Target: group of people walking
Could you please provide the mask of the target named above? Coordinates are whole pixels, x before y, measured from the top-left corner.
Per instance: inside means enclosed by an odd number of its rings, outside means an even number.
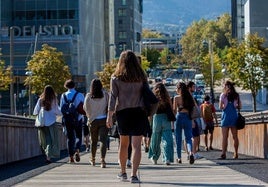
[[[67,80],[64,85],[67,91],[61,95],[60,104],[58,105],[56,94],[51,86],[47,85],[37,102],[33,114],[37,115],[43,106],[45,110],[45,126],[38,129],[42,149],[45,151],[47,164],[51,162],[51,158],[59,157],[59,149],[57,138],[56,116],[63,114],[63,125],[67,132],[67,142],[69,157],[69,163],[80,162],[80,150],[82,142],[82,132],[84,120],[83,116],[87,116],[87,122],[90,134],[91,148],[90,164],[96,166],[96,155],[98,142],[100,142],[100,166],[105,169],[106,165],[105,159],[107,150],[108,131],[114,124],[114,118],[116,120],[120,137],[118,152],[118,159],[120,167],[120,172],[116,177],[123,181],[128,180],[126,169],[127,161],[129,157],[128,150],[131,145],[131,159],[132,163],[131,167],[130,180],[131,183],[140,183],[139,178],[137,176],[137,171],[141,161],[142,138],[148,133],[148,129],[152,129],[151,139],[150,144],[146,146],[148,153],[148,157],[155,165],[162,153],[162,162],[169,166],[175,160],[179,163],[182,163],[182,141],[184,140],[186,144],[186,150],[189,156],[189,163],[193,164],[195,160],[194,154],[197,150],[198,144],[200,140],[193,141],[193,131],[199,122],[191,117],[194,107],[198,106],[201,116],[205,116],[202,112],[207,105],[211,106],[209,102],[209,97],[206,97],[205,102],[199,107],[187,85],[182,82],[178,83],[176,89],[177,95],[171,98],[163,83],[158,83],[153,87],[152,91],[158,100],[157,108],[155,112],[152,116],[148,116],[143,107],[145,107],[141,89],[147,82],[147,76],[141,66],[140,60],[132,51],[128,50],[121,53],[118,63],[110,81],[110,92],[105,92],[99,79],[92,79],[89,91],[85,96],[75,90],[75,84],[73,80]],[[223,112],[221,122],[223,138],[221,160],[226,158],[227,143],[229,128],[233,136],[235,149],[234,158],[238,158],[238,144],[237,131],[235,127],[237,116],[236,108],[241,108],[241,102],[232,82],[227,81],[224,87],[224,91],[220,97],[220,108]],[[214,105],[210,109],[212,117],[203,121],[206,125],[206,129],[204,129],[205,137],[206,149],[212,149],[213,132],[214,128],[213,117],[216,119]],[[77,109],[77,120],[73,123],[64,115],[66,102],[70,108],[72,103]],[[176,141],[176,160],[174,157],[174,144],[172,131],[174,132]],[[208,146],[207,135],[210,132],[210,143]],[[184,139],[182,135],[184,131]]]

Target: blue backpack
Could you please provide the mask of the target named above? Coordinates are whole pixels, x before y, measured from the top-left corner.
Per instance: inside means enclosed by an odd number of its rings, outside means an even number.
[[[62,119],[62,123],[64,126],[69,125],[74,125],[78,123],[78,118],[79,114],[76,107],[75,108],[74,101],[75,99],[78,93],[79,92],[76,92],[71,100],[68,100],[65,94],[63,95],[64,97],[65,102],[62,106],[61,109],[61,111],[63,115]]]

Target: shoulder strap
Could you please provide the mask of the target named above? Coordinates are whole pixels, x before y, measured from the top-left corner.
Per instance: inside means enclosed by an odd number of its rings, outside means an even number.
[[[68,103],[68,100],[65,94],[63,95],[64,97],[65,103]]]
[[[73,97],[71,101],[71,103],[73,103],[78,93],[79,92],[76,92]]]

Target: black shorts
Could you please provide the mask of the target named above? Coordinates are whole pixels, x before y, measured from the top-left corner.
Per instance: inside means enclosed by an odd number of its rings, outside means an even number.
[[[129,108],[121,110],[116,112],[116,117],[118,125],[118,130],[120,135],[124,135],[137,136],[145,135],[147,128],[149,124],[147,116],[143,109],[139,107],[135,108]]]
[[[214,122],[205,122],[206,124],[206,129],[204,130],[204,134],[209,134],[207,133],[213,134],[214,128]]]

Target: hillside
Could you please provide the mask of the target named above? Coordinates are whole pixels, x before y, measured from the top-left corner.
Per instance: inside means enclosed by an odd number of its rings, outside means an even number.
[[[231,0],[143,0],[143,28],[154,29],[161,31],[184,31],[193,21],[197,21],[202,18],[207,19],[215,19],[224,13],[231,13]]]

